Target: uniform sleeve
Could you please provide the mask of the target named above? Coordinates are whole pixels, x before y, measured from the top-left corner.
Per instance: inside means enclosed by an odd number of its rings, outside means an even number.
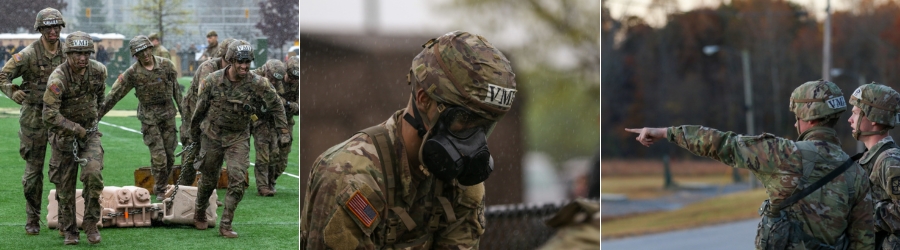
[[[485,221],[484,214],[485,207],[484,198],[484,182],[480,184],[468,187],[464,190],[458,188],[458,191],[461,195],[459,202],[453,209],[457,222],[452,222],[448,221],[448,226],[435,234],[435,244],[434,249],[477,249],[480,239],[484,232],[484,225]]]
[[[792,141],[776,137],[770,134],[764,134],[757,136],[744,136],[731,132],[723,132],[712,128],[693,125],[670,127],[667,134],[668,140],[697,155],[710,158],[736,168],[746,168],[756,173],[777,174],[783,174],[783,166],[800,165],[799,158],[797,162],[793,163],[785,161],[793,160],[775,156],[790,156],[798,154],[797,148]]]
[[[190,129],[190,134],[193,141],[199,143],[199,137],[201,133],[200,127],[201,123],[206,116],[209,106],[210,97],[209,94],[209,88],[200,90],[202,91],[198,93],[198,98],[194,112],[191,118]],[[206,84],[207,81],[211,81],[211,75],[206,75],[200,83],[201,85]]]
[[[874,166],[873,170],[873,177],[871,181],[880,184],[871,188],[882,188],[884,193],[888,195],[891,199],[875,201],[880,205],[875,207],[875,223],[879,229],[892,233],[896,233],[900,232],[900,159],[898,159],[896,153],[899,151],[893,150],[883,152],[887,157]]]
[[[846,229],[849,236],[850,244],[849,249],[874,249],[875,242],[874,223],[872,214],[873,208],[873,201],[871,197],[871,190],[869,182],[866,178],[857,178],[856,188],[857,186],[855,203],[852,207],[848,217],[850,228]]]
[[[366,151],[367,156],[340,149],[340,145],[336,146],[338,153],[332,157],[331,153],[327,152],[318,157],[312,167],[301,212],[300,235],[300,249],[377,249],[373,240],[376,234],[375,229],[382,225],[381,218],[385,205],[383,194],[375,194],[373,188],[363,182],[375,182],[367,171],[358,171],[375,169],[376,158],[366,158],[375,155],[375,148],[362,136],[357,136],[344,143],[355,144],[346,147],[358,147]],[[370,206],[372,219],[368,225],[361,221],[356,215],[352,215],[346,205],[351,197],[357,194],[364,195],[368,198],[361,202],[362,206]],[[359,181],[368,178],[370,181]]]
[[[25,65],[29,65],[27,63],[29,57],[22,54],[24,53],[16,53],[9,59],[0,71],[0,89],[6,96],[11,98],[13,93],[18,90],[19,90],[19,86],[12,83],[11,80],[20,77],[24,72]]]
[[[75,128],[81,127],[80,125],[67,119],[61,115],[59,111],[61,103],[61,99],[66,90],[63,81],[63,73],[58,67],[50,76],[48,83],[47,91],[45,91],[43,99],[44,102],[42,119],[49,129],[55,133],[66,136],[74,136],[75,132]]]
[[[168,69],[171,69],[166,74],[170,81],[173,85],[172,87],[173,95],[172,97],[174,100],[179,113],[183,118],[185,114],[182,107],[183,94],[182,96],[182,88],[181,88],[177,78],[177,72],[175,71],[175,67],[173,63],[168,60],[164,61],[169,65]]]
[[[101,83],[95,93],[97,105],[97,107],[102,107],[103,100],[105,100],[106,94],[106,85],[105,83],[108,78],[108,72],[106,67],[101,64],[99,64],[101,67],[101,75],[102,79]],[[100,118],[103,116],[98,116],[98,123]]]
[[[99,117],[104,117],[127,93],[131,91],[133,87],[133,83],[130,82],[130,76],[132,71],[130,69],[123,72],[125,73],[120,74],[114,83],[110,92],[109,95],[102,99],[102,104],[98,107],[102,107],[99,112]]]
[[[284,106],[274,88],[266,79],[265,81],[263,77],[259,77],[263,79],[260,82],[265,85],[262,99],[265,103],[265,105],[270,113],[275,119],[275,127],[280,130],[288,127],[286,118],[285,113]]]

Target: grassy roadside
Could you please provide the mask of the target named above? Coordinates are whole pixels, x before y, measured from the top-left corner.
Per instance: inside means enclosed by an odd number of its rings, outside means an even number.
[[[610,239],[691,228],[713,224],[723,223],[754,218],[758,218],[757,209],[761,202],[767,198],[764,189],[758,189],[725,195],[689,205],[677,210],[649,213],[602,220],[601,225],[601,239]]]

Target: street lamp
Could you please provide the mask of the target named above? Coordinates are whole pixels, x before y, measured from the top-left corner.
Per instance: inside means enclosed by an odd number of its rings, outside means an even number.
[[[740,52],[742,61],[745,103],[745,113],[747,125],[747,135],[754,135],[754,116],[753,111],[752,90],[749,54],[747,50],[743,49]],[[704,54],[709,56],[723,49],[731,49],[717,45],[707,45],[702,48]],[[736,168],[733,170],[733,178],[735,182],[741,182],[740,176]],[[751,188],[755,188],[756,184],[753,177],[753,173],[751,171],[750,178]]]

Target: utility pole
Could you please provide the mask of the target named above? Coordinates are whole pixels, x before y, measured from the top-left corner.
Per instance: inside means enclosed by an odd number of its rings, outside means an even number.
[[[830,82],[831,57],[831,19],[830,4],[830,0],[828,0],[826,7],[826,17],[824,27],[823,52],[823,64],[822,79]]]
[[[743,72],[744,86],[746,119],[747,123],[747,131],[748,135],[755,135],[754,130],[754,118],[753,109],[752,92],[751,75],[749,53],[746,49],[740,51],[741,52]],[[751,189],[756,188],[756,180],[751,172],[749,175],[748,181],[750,182]]]

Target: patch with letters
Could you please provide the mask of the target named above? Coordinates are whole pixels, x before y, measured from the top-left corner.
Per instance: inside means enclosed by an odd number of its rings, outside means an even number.
[[[60,95],[61,92],[57,84],[52,84],[48,86],[48,89],[52,90],[50,91],[57,95]]]
[[[367,228],[371,226],[374,221],[378,218],[378,213],[367,199],[358,191],[356,191],[345,204],[347,207]]]
[[[845,100],[843,96],[840,96],[826,100],[826,102],[830,108],[835,109],[846,108],[846,104]]]
[[[488,83],[487,93],[483,101],[484,102],[489,103],[506,108],[510,107],[515,97],[517,90],[509,88],[506,88]]]

